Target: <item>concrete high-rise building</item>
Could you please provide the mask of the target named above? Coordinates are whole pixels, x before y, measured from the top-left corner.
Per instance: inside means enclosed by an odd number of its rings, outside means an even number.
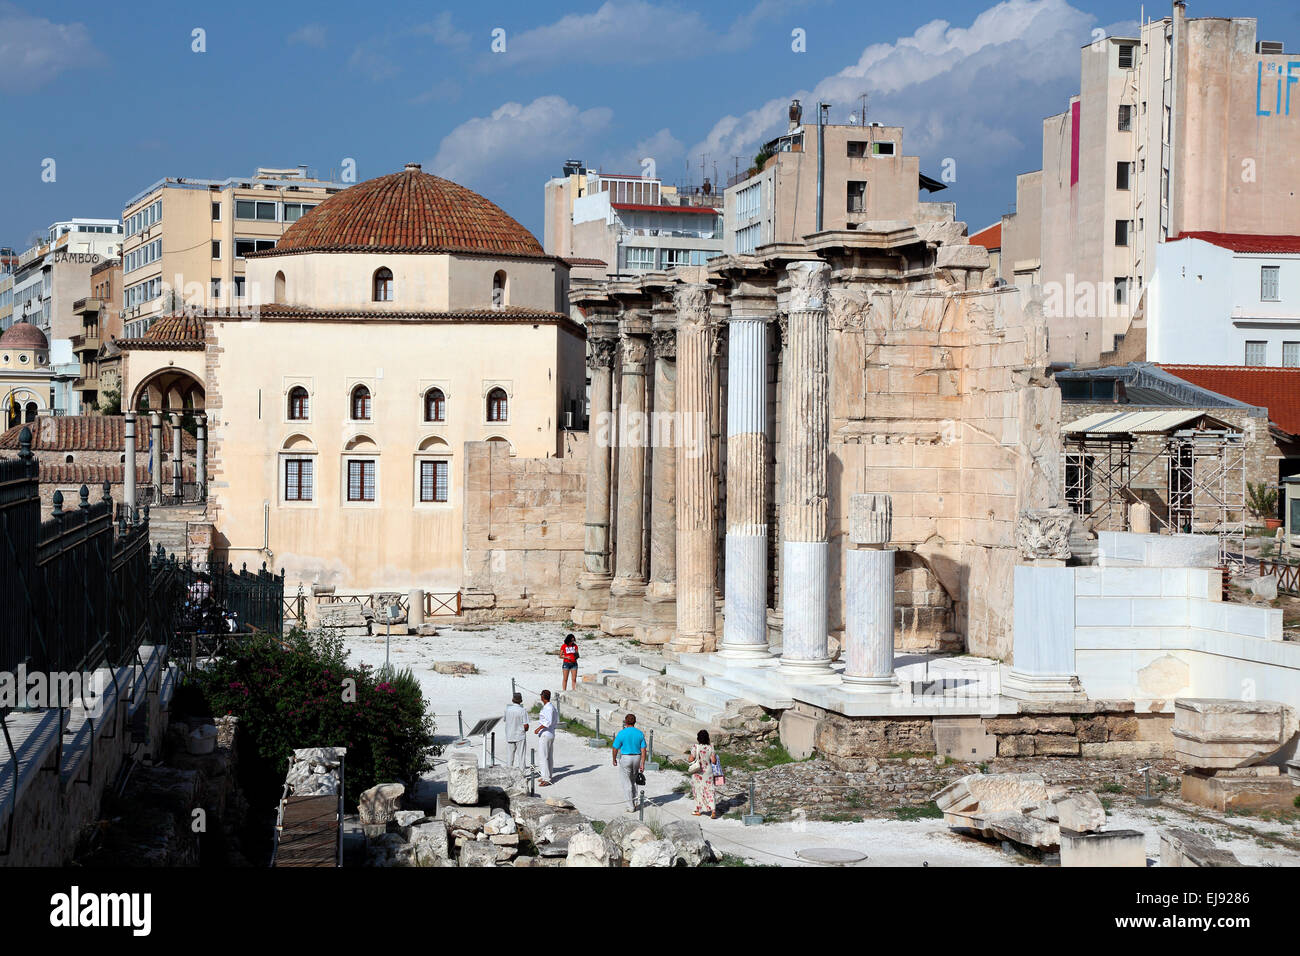
[[[653,176],[607,174],[584,168],[579,160],[566,163],[563,175],[549,180],[545,188],[544,249],[550,254],[568,259],[576,278],[593,278],[667,269],[679,266],[699,266],[723,253],[721,197],[707,182],[702,189],[687,194]]]
[[[221,180],[166,178],[147,187],[124,205],[125,239],[123,243],[123,319],[126,338],[141,338],[155,318],[182,305],[235,310],[252,298],[245,286],[244,254],[271,249],[286,229],[317,204],[347,185],[310,177],[305,167],[286,169],[259,168],[252,176]]]
[[[947,188],[944,183],[919,173],[919,157],[902,155],[902,127],[805,123],[797,99],[791,106],[788,132],[763,145],[750,172],[734,178],[725,191],[725,252],[730,255],[752,253],[757,247],[774,242],[796,242],[817,231],[851,229],[870,221],[936,222],[955,217],[955,204],[923,202],[918,198],[921,189],[931,193]]]
[[[1143,294],[1153,280],[1159,243],[1190,232],[1277,235],[1294,234],[1300,202],[1300,96],[1293,105],[1294,85],[1300,82],[1300,61],[1286,57],[1281,43],[1257,41],[1254,18],[1187,18],[1184,3],[1176,2],[1170,17],[1144,23],[1136,36],[1102,38],[1082,48],[1080,92],[1070,99],[1067,110],[1043,121],[1042,169],[1019,176],[1016,185],[1016,212],[1003,218],[1001,277],[1026,290],[1037,285],[1048,322],[1050,360],[1059,365],[1094,362],[1118,348],[1142,308]]]

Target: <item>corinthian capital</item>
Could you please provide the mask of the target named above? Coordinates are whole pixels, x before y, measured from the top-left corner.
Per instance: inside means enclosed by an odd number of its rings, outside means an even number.
[[[621,338],[622,356],[622,362],[625,367],[636,367],[645,365],[648,355],[648,344],[644,336],[634,335],[626,335]]]
[[[678,316],[679,326],[705,326],[711,324],[710,301],[710,286],[703,284],[683,284],[674,289],[674,303]]]
[[[790,284],[789,311],[793,312],[822,310],[826,308],[828,285],[830,268],[829,264],[819,261],[802,261],[791,264],[787,269]]]
[[[676,328],[660,328],[652,331],[652,340],[654,351],[657,357],[671,360],[676,358]]]
[[[590,369],[612,369],[615,362],[615,358],[618,346],[618,339],[612,338],[590,336],[588,340],[588,353],[587,364]]]

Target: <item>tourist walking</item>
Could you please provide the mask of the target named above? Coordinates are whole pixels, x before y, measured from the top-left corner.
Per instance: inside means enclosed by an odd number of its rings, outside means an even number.
[[[568,689],[571,682],[573,689],[576,689],[578,669],[578,646],[574,634],[568,633],[561,648],[562,666],[562,691]]]
[[[516,692],[505,710],[504,719],[505,740],[508,746],[508,755],[507,766],[521,770],[525,769],[526,734],[529,728],[527,721],[527,713],[522,705],[523,695]]]
[[[624,795],[628,802],[627,813],[636,813],[637,788],[638,778],[643,774],[647,757],[646,740],[644,734],[635,726],[636,718],[634,714],[628,713],[625,718],[623,727],[614,738],[612,749],[613,764],[618,769],[623,786]]]
[[[553,756],[555,733],[558,726],[558,709],[551,699],[551,692],[547,689],[541,692],[542,707],[539,716],[539,723],[535,733],[539,738],[540,759],[538,768],[539,776],[538,786],[551,786],[554,767],[554,760]]]
[[[716,778],[721,777],[721,768],[720,761],[710,742],[708,730],[700,730],[697,735],[697,742],[688,752],[690,760],[688,768],[691,775],[695,807],[693,815],[698,816],[707,813],[714,819],[718,818],[716,806]]]

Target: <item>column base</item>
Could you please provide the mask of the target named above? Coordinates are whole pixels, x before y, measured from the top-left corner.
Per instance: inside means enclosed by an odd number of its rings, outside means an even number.
[[[652,582],[648,587],[643,601],[640,618],[634,629],[634,637],[639,643],[647,645],[662,645],[670,642],[676,632],[676,601],[675,592],[661,583],[657,585]]]
[[[576,626],[583,627],[598,627],[601,618],[608,610],[609,598],[612,576],[594,574],[585,571],[579,578],[577,586],[578,591],[577,602],[570,616]]]
[[[1041,675],[1009,670],[1002,676],[1000,691],[1001,695],[1014,700],[1035,701],[1080,701],[1088,699],[1076,675],[1069,674]]]
[[[732,660],[767,660],[773,656],[767,643],[729,643],[724,640],[719,647],[718,652],[721,657]]]
[[[831,674],[831,658],[808,660],[789,659],[782,657],[779,662],[782,668],[786,669],[795,674],[807,674],[811,676]]]
[[[677,653],[712,653],[716,648],[716,637],[712,634],[685,634],[676,631],[668,644],[668,650]]]
[[[896,675],[885,677],[866,677],[843,675],[842,678],[845,683],[851,685],[853,690],[873,693],[892,694],[899,689],[899,683]]]
[[[646,586],[644,582],[616,578],[611,585],[607,613],[600,618],[600,628],[607,634],[613,636],[632,636],[637,625],[641,623]]]

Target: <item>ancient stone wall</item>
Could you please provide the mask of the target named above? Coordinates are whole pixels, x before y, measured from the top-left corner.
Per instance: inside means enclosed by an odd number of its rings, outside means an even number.
[[[563,432],[563,456],[540,459],[510,457],[508,445],[502,442],[478,442],[465,444],[464,569],[462,605],[467,617],[480,620],[518,618],[565,619],[577,599],[577,584],[583,565],[588,435],[581,432]]]

